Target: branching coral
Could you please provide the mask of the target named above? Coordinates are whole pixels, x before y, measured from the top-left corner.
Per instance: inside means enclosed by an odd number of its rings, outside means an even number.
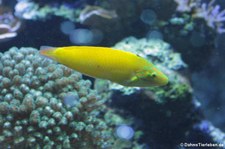
[[[70,69],[39,56],[38,51],[31,48],[21,48],[19,51],[17,48],[13,48],[3,54],[0,52],[0,57],[1,61],[0,66],[0,144],[1,148],[59,148],[77,148],[81,149],[100,148],[112,148],[117,140],[113,133],[117,124],[115,119],[111,119],[105,120],[106,115],[110,115],[112,117],[118,117],[111,110],[107,110],[104,103],[107,98],[99,97],[95,91],[90,89],[91,83],[92,82],[83,80],[80,74],[75,72]],[[125,123],[121,117],[121,122]]]
[[[219,33],[224,33],[225,31],[224,27],[223,29],[223,24],[225,20],[225,10],[221,11],[220,10],[220,6],[218,5],[213,5],[215,4],[215,0],[212,0],[208,3],[203,2],[200,0],[174,0],[177,4],[177,11],[182,12],[191,12],[194,19],[195,18],[200,18],[205,20],[208,26],[215,30]]]

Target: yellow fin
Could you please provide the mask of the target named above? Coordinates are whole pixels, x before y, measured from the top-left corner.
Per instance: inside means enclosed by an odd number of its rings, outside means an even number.
[[[48,58],[53,59],[54,59],[53,55],[53,51],[54,52],[56,48],[55,47],[47,46],[41,46],[39,52],[40,54]]]
[[[133,76],[129,81],[130,82],[134,82],[138,80],[139,78],[137,76]]]

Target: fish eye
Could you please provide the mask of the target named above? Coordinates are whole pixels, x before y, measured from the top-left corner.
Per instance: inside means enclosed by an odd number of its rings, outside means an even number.
[[[151,72],[151,77],[155,78],[157,76],[155,72],[153,72],[152,74]]]

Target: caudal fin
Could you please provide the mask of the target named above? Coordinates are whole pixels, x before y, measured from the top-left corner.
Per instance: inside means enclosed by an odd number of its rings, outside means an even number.
[[[55,47],[47,46],[41,46],[39,52],[40,54],[44,56],[49,58],[54,59],[54,55],[53,54],[56,48]]]

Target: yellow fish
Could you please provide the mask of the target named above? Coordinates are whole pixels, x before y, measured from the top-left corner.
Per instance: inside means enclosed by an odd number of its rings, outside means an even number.
[[[40,54],[48,57],[66,66],[82,73],[89,76],[97,78],[106,79],[117,83],[126,86],[145,87],[166,85],[168,83],[168,79],[166,75],[165,75],[152,64],[145,59],[139,56],[132,53],[120,50],[104,47],[80,46],[70,46],[68,47],[60,47],[56,48],[48,47],[41,47]]]

